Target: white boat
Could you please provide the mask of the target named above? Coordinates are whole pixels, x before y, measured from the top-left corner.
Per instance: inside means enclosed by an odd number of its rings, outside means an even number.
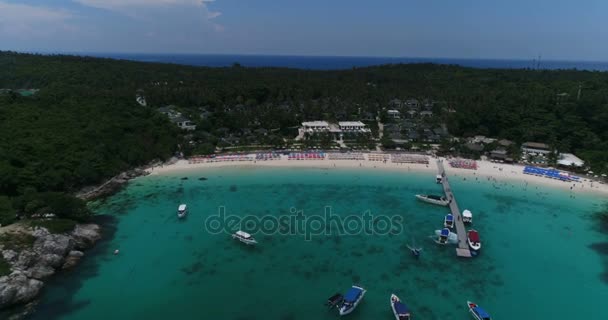
[[[469,210],[464,210],[462,214],[462,221],[465,223],[472,223],[473,219],[472,212]]]
[[[445,228],[440,230],[436,230],[435,233],[437,237],[435,240],[436,243],[444,245],[447,244],[457,244],[458,242],[458,237],[456,233],[451,232],[448,228]]]
[[[468,235],[467,240],[469,246],[471,250],[475,251],[479,251],[481,248],[481,244],[478,232],[472,229],[468,231]]]
[[[443,179],[442,175],[437,175],[436,178],[436,182],[437,184],[441,184]]]
[[[454,216],[451,214],[449,214],[445,216],[444,221],[444,227],[449,228],[453,228],[454,224]]]
[[[178,208],[177,213],[178,218],[182,218],[186,216],[187,214],[187,208],[186,204],[180,204]]]
[[[257,242],[250,234],[243,231],[239,230],[232,235],[233,239],[236,239],[248,245],[258,244],[257,243]]]
[[[419,194],[415,197],[422,201],[433,204],[442,206],[446,206],[451,202],[444,197],[435,195],[421,195]]]
[[[411,314],[409,309],[395,294],[391,294],[390,302],[392,310],[396,320],[410,320],[411,318]]]
[[[358,305],[362,300],[367,290],[359,286],[353,285],[349,290],[344,296],[344,299],[342,303],[339,307],[339,312],[340,316],[346,315],[351,313]]]

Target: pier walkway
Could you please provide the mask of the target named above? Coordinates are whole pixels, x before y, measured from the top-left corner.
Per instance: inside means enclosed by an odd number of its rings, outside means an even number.
[[[449,207],[453,216],[455,220],[456,232],[458,236],[458,248],[456,248],[457,256],[462,257],[471,257],[471,253],[467,241],[467,235],[463,220],[462,219],[461,212],[458,207],[456,199],[449,184],[448,178],[445,172],[443,164],[443,160],[437,159],[437,165],[439,173],[442,177],[442,183],[446,198],[447,199],[451,200]]]

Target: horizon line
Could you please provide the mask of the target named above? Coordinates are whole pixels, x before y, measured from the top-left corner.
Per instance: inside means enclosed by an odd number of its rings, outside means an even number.
[[[440,57],[424,57],[402,56],[383,56],[349,55],[317,55],[295,54],[274,54],[252,53],[199,53],[177,52],[173,53],[169,52],[135,52],[87,51],[51,51],[43,50],[21,51],[17,50],[13,52],[32,54],[44,54],[48,55],[52,54],[69,55],[142,55],[183,56],[191,55],[196,56],[234,56],[267,57],[292,57],[315,58],[351,58],[384,59],[404,59],[427,60],[468,60],[472,61],[476,60],[489,61],[520,61],[527,62],[538,61],[537,57],[528,59],[522,58],[488,58]],[[589,60],[583,59],[579,60],[565,59],[540,59],[541,62],[566,62],[589,63],[608,63],[608,60]],[[1,51],[13,51],[11,50],[0,50]]]

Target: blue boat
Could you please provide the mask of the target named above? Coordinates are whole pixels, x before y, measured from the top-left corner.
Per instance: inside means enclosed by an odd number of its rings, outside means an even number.
[[[359,286],[353,285],[345,295],[342,303],[339,308],[339,313],[341,316],[349,314],[355,309],[362,300],[367,290]]]
[[[410,320],[411,318],[411,314],[409,308],[394,294],[392,294],[390,300],[391,306],[393,313],[395,316],[396,320]]]
[[[483,309],[476,304],[470,301],[466,301],[469,308],[469,310],[475,319],[480,320],[491,320],[491,316]]]
[[[445,216],[444,221],[444,227],[449,228],[453,228],[454,224],[454,216],[451,214],[449,214]]]

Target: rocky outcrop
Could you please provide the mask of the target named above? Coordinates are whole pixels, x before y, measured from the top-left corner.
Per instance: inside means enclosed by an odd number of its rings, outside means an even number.
[[[38,295],[43,286],[43,282],[35,279],[28,278],[25,273],[18,271],[14,271],[8,276],[0,277],[0,308],[2,308],[16,304],[25,303],[30,301]]]
[[[94,224],[76,225],[76,228],[69,234],[52,234],[42,227],[23,232],[30,232],[35,239],[31,248],[22,249],[18,252],[12,249],[0,250],[2,257],[10,264],[12,273],[7,276],[0,277],[0,308],[28,302],[37,296],[44,284],[42,281],[52,275],[58,270],[74,267],[84,254],[81,250],[91,247],[95,242],[101,238],[101,231],[99,226]]]
[[[90,248],[93,244],[101,238],[101,231],[99,226],[95,224],[84,224],[76,226],[72,233],[72,238],[75,243],[75,248],[82,250]]]
[[[150,173],[145,170],[140,168],[135,169],[123,172],[100,185],[95,187],[88,187],[83,189],[75,195],[84,200],[89,200],[113,194],[119,190],[130,180],[140,176],[148,175]]]

